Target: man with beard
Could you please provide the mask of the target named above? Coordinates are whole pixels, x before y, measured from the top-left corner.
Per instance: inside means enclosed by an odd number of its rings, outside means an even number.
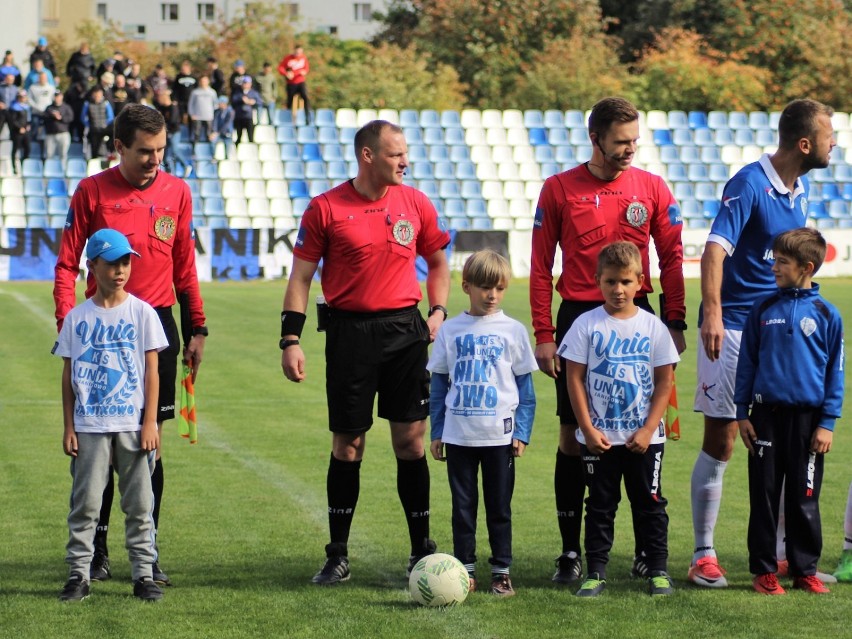
[[[774,237],[785,231],[804,226],[807,220],[808,180],[804,177],[812,168],[828,167],[830,150],[836,145],[831,120],[833,109],[814,100],[802,99],[787,104],[779,120],[779,149],[744,167],[725,185],[720,210],[713,223],[701,260],[701,281],[702,303],[699,312],[700,331],[697,356],[698,381],[695,393],[694,410],[704,414],[704,439],[691,479],[691,492],[695,548],[687,579],[700,586],[718,588],[727,586],[724,569],[720,567],[714,546],[713,534],[720,507],[723,476],[739,431],[733,399],[736,369],[743,326],[754,301],[777,289],[772,269],[774,258],[772,250]]]

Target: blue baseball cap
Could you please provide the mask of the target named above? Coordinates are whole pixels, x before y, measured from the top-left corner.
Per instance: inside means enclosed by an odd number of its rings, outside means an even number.
[[[46,38],[42,36],[38,40],[38,46],[47,46],[48,42]]]
[[[114,262],[131,253],[141,258],[140,254],[132,249],[126,237],[121,233],[113,229],[101,229],[93,234],[88,241],[86,252],[87,258],[90,260],[100,257],[109,262]]]

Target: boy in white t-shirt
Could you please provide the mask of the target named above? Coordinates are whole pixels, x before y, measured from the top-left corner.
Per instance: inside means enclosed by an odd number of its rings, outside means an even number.
[[[605,300],[603,305],[580,316],[568,331],[557,352],[567,360],[567,387],[579,424],[577,438],[581,446],[584,472],[589,490],[586,506],[585,550],[588,576],[575,595],[583,597],[596,597],[605,589],[605,572],[613,540],[615,514],[621,497],[620,486],[623,478],[639,536],[637,546],[645,549],[650,595],[667,595],[673,592],[673,583],[667,572],[667,502],[661,493],[661,467],[665,437],[663,418],[670,396],[673,365],[680,359],[668,330],[658,318],[634,305],[634,297],[644,282],[639,251],[631,242],[615,242],[603,248],[599,254],[596,279]]]
[[[475,567],[475,540],[478,503],[478,472],[481,465],[486,520],[492,554],[490,561],[492,573],[490,593],[503,597],[515,595],[509,575],[512,557],[511,503],[515,478],[515,457],[521,457],[530,438],[536,405],[532,376],[537,367],[526,327],[503,313],[500,307],[511,273],[508,260],[491,250],[482,250],[471,255],[464,265],[462,288],[470,299],[470,309],[444,323],[438,332],[427,368],[431,373],[431,453],[436,460],[446,461],[452,497],[452,525],[455,556],[465,565],[471,579],[471,591],[476,590]]]
[[[169,345],[161,324],[153,307],[126,292],[125,287],[131,272],[131,254],[138,256],[123,234],[111,229],[102,229],[93,234],[87,245],[87,265],[93,274],[97,287],[94,296],[74,308],[66,318],[52,353],[63,357],[62,394],[64,428],[63,445],[65,453],[71,457],[72,492],[66,561],[69,565],[69,578],[60,595],[61,601],[80,601],[89,595],[89,573],[94,550],[94,539],[103,491],[109,477],[111,457],[118,474],[122,508],[125,513],[126,543],[131,563],[134,596],[146,601],[162,599],[162,591],[152,579],[152,565],[156,560],[151,474],[159,438],[156,419],[159,383],[157,353]]]

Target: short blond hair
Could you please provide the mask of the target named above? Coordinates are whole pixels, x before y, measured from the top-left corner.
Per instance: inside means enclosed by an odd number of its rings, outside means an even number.
[[[492,249],[482,249],[472,254],[465,262],[462,275],[463,281],[475,286],[483,288],[491,288],[500,284],[507,285],[511,276],[511,268],[507,259]]]
[[[599,252],[596,275],[600,276],[605,268],[632,269],[637,276],[643,275],[641,256],[639,250],[633,243],[625,241],[617,241],[606,246]]]

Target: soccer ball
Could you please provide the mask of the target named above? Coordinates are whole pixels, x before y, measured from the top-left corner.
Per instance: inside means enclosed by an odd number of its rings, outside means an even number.
[[[463,564],[453,556],[443,553],[435,553],[422,558],[416,564],[411,572],[409,580],[409,589],[412,599],[419,604],[432,607],[451,606],[462,603],[468,595],[470,584],[468,574]]]

